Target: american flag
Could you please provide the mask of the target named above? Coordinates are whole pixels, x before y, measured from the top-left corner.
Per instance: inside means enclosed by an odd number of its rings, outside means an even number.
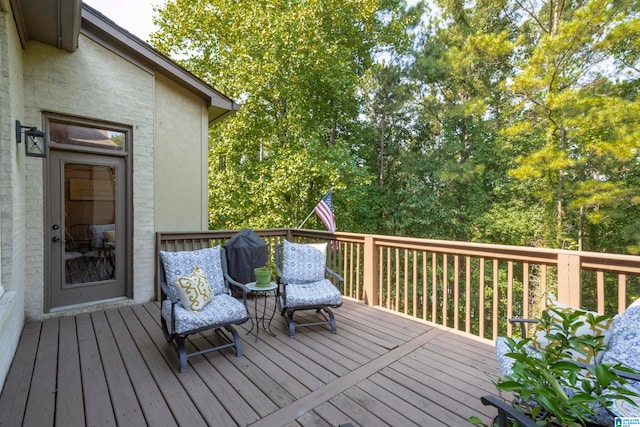
[[[336,225],[333,205],[332,198],[332,190],[330,190],[321,200],[318,204],[314,209],[314,211],[319,217],[327,229],[331,232],[336,232]]]

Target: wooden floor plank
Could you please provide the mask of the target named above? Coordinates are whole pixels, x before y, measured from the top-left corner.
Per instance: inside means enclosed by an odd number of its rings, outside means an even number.
[[[177,376],[183,390],[193,401],[202,415],[210,425],[219,426],[227,426],[235,424],[234,420],[223,405],[203,380],[192,368]],[[155,345],[158,352],[164,359],[167,364],[175,371],[178,369],[179,362],[174,350],[165,340],[160,328],[159,324],[155,322],[150,312],[143,306],[139,305],[132,307],[133,311],[148,335]],[[257,415],[243,422],[248,423],[256,421]],[[247,408],[237,408],[243,411]]]
[[[84,314],[76,316],[76,322],[81,369],[85,410],[86,424],[93,426],[116,426],[115,417],[111,403],[109,390],[107,384],[90,315],[88,314]]]
[[[420,420],[420,413],[426,414],[424,417],[426,422],[421,425],[441,424],[446,421],[452,425],[464,425],[466,420],[458,416],[457,412],[451,413],[451,409],[440,405],[420,393],[427,393],[431,397],[433,389],[414,387],[411,382],[406,383],[404,377],[390,369],[386,369],[381,373],[371,376],[368,380],[372,383],[403,401],[406,404],[398,403],[393,407],[404,408],[408,405],[415,408],[419,411],[417,415],[409,408],[402,412],[411,417],[416,422]]]
[[[42,323],[40,322],[30,322],[24,326],[12,364],[6,378],[0,397],[0,426],[17,426],[22,425],[23,418],[29,394],[30,387],[32,383],[33,372]]]
[[[306,413],[300,417],[295,420],[303,427],[332,427],[331,425],[321,418],[315,412],[311,411]]]
[[[111,399],[115,416],[119,425],[126,423],[130,425],[142,426],[146,422],[153,423],[154,420],[158,420],[156,413],[153,409],[154,389],[144,388],[144,384],[137,383],[136,379],[144,378],[143,374],[136,376],[130,374],[125,365],[125,360],[128,364],[135,355],[127,352],[121,352],[106,317],[106,312],[101,311],[92,314],[91,317],[96,335],[97,341],[108,386],[111,392]],[[122,340],[126,338],[117,334],[118,340]],[[171,419],[171,413],[163,414]]]
[[[349,397],[344,393],[342,393],[331,399],[330,403],[343,413],[348,414],[350,418],[354,419],[355,422],[363,426],[370,427],[386,427],[389,425],[379,418],[372,412],[371,412]]]
[[[345,391],[343,394],[363,407],[365,411],[372,414],[385,423],[391,425],[400,425],[406,427],[420,427],[429,424],[424,422],[426,417],[424,417],[419,424],[414,422],[402,413],[394,409],[389,403],[383,399],[379,399],[368,393],[369,388],[366,383],[361,384]]]
[[[480,402],[479,397],[488,393],[486,389],[479,392],[474,391],[475,386],[469,385],[465,387],[465,383],[461,381],[457,381],[453,384],[454,381],[438,371],[435,376],[429,376],[417,371],[411,367],[401,363],[397,363],[391,366],[396,371],[402,373],[402,376],[394,375],[385,370],[383,371],[385,375],[402,384],[409,385],[415,390],[417,395],[425,396],[430,400],[442,407],[448,409],[452,406],[457,407],[457,413],[465,419],[473,415],[479,415],[488,411]]]
[[[294,359],[300,356],[308,361],[313,361],[315,365],[310,371],[313,375],[318,374],[319,379],[327,378],[330,380],[337,378],[349,372],[348,368],[325,355],[323,351],[319,351],[317,346],[307,344],[309,341],[288,337],[288,331],[285,333],[277,333],[276,337],[271,337],[275,339],[270,342],[277,341],[276,347],[278,347],[291,358]]]
[[[383,402],[383,414],[377,414],[388,422],[394,418],[398,420],[397,424],[408,425],[415,424],[419,426],[434,425],[438,423],[437,419],[433,418],[428,411],[421,410],[405,401],[391,390],[386,389],[368,379],[356,386],[371,396],[374,402]],[[386,418],[389,413],[392,419]],[[373,377],[380,377],[376,373]],[[355,396],[349,395],[355,400]],[[405,417],[407,421],[399,421],[404,419]]]
[[[193,425],[269,427],[330,426],[350,422],[355,426],[400,425],[457,426],[468,425],[468,417],[475,414],[488,423],[496,412],[482,405],[479,396],[496,393],[491,380],[499,373],[492,343],[428,323],[404,318],[345,298],[343,306],[335,311],[338,322],[338,334],[333,335],[325,325],[297,329],[295,338],[289,338],[286,319],[277,312],[271,324],[276,337],[261,332],[259,341],[254,343],[254,334],[244,335],[251,323],[238,326],[246,355],[237,358],[232,348],[190,358],[188,372],[179,373],[176,352],[164,339],[160,326],[160,308],[157,302],[62,318],[47,323],[37,322],[25,326],[17,354],[0,397],[0,425],[20,426],[31,420],[51,425],[116,425],[116,413],[119,425]],[[222,338],[217,334],[207,332],[190,336],[187,345],[193,349],[208,347]],[[32,408],[28,420],[23,418],[29,404],[45,409],[36,417]],[[313,319],[315,312],[299,313],[301,319]],[[55,421],[49,407],[55,401]],[[54,362],[45,363],[49,354]],[[8,387],[17,392],[8,394]]]
[[[200,359],[199,362],[202,363],[204,358],[215,367],[218,373],[228,381],[239,394],[252,408],[261,418],[278,409],[277,405],[261,390],[254,385],[249,378],[245,377],[243,369],[238,369],[225,357],[227,352],[229,357],[237,357],[232,349],[225,349],[225,350],[207,353],[194,359]],[[196,347],[200,350],[210,347],[210,345],[204,345],[196,343]],[[192,366],[195,366],[195,362]]]
[[[273,337],[269,336],[257,343],[250,339],[244,341],[245,356],[252,358],[254,353],[262,360],[267,360],[274,364],[299,382],[306,389],[302,390],[305,395],[308,391],[317,389],[326,383],[320,380],[315,376],[310,373],[304,367],[299,365],[280,348],[275,341],[276,347],[274,345]],[[300,394],[292,391],[292,394],[298,395]],[[334,375],[331,379],[335,379]]]
[[[145,365],[159,390],[166,405],[178,424],[193,426],[205,426],[206,422],[190,398],[182,389],[174,371],[164,360],[140,323],[129,306],[116,310],[107,310],[107,318],[115,336],[118,336],[118,346],[123,355],[130,355],[125,357],[128,371],[143,369],[137,364],[133,365],[133,361]]]
[[[43,322],[40,339],[35,362],[33,377],[38,379],[38,384],[30,392],[23,423],[27,425],[40,426],[53,425],[55,417],[55,405],[56,383],[58,356],[58,341],[59,319],[48,319]]]
[[[231,363],[238,370],[242,371],[247,378],[256,386],[264,392],[269,398],[273,402],[279,407],[285,406],[300,397],[308,393],[310,391],[293,377],[270,360],[261,357],[259,352],[249,352],[245,351],[244,357],[236,357],[234,353],[228,354],[227,352],[223,353],[229,363]],[[260,343],[256,346],[259,347]]]
[[[60,327],[59,340],[57,392],[56,400],[55,423],[59,426],[78,426],[83,425],[85,421],[84,406],[84,400],[82,392],[82,381],[80,367],[80,359],[78,349],[78,342],[76,330],[75,318],[70,316],[60,318]]]
[[[341,411],[329,402],[325,402],[317,406],[313,411],[316,415],[327,423],[332,426],[337,426],[341,424],[345,424],[350,423],[355,427],[361,426],[351,417],[346,413]],[[366,425],[363,427],[367,427]]]

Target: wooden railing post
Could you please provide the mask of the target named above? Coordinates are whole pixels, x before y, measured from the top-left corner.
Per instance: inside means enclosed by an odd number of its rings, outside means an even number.
[[[557,266],[558,272],[558,302],[579,308],[581,303],[580,299],[581,291],[581,260],[579,254],[559,253]]]
[[[378,264],[378,253],[373,236],[367,235],[364,240],[364,268],[363,275],[364,293],[365,291],[364,300],[365,304],[370,305],[377,305],[379,298],[378,294],[379,290],[378,281]]]

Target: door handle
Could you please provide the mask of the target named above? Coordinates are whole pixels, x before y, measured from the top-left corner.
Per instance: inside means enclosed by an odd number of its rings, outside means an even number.
[[[58,236],[54,236],[52,239],[53,242],[58,242],[60,241],[60,237]]]

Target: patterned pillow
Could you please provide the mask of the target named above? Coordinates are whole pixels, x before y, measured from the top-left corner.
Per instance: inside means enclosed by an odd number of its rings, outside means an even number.
[[[174,284],[178,297],[183,307],[190,311],[201,311],[213,298],[213,294],[205,273],[199,266],[196,266],[190,275],[178,278]]]
[[[91,248],[95,250],[96,249],[100,249],[104,248],[104,242],[105,238],[104,233],[106,231],[115,231],[115,224],[102,224],[100,225],[90,225],[89,227],[91,239]]]
[[[308,283],[322,280],[325,276],[326,254],[327,243],[317,244],[297,244],[289,242],[285,240],[283,254],[283,277],[287,283]]]
[[[640,298],[627,308],[625,312],[617,316],[611,327],[611,339],[609,343],[609,348],[603,352],[602,363],[620,363],[626,366],[634,369],[640,371]],[[640,382],[629,382],[635,387],[640,391]]]
[[[115,242],[115,230],[110,230],[112,231],[104,231],[103,233],[104,239],[108,242]]]
[[[220,246],[192,251],[168,252],[160,251],[160,255],[165,272],[166,282],[169,286],[170,293],[175,291],[173,286],[178,278],[191,274],[195,266],[199,266],[203,270],[212,289],[213,295],[218,295],[222,293],[227,293],[221,266],[220,250]],[[177,296],[174,292],[173,296]]]
[[[599,317],[599,313],[589,311],[581,310],[559,303],[552,293],[547,294],[547,309],[552,321],[561,321],[561,317],[556,313],[580,312],[581,314],[577,319],[585,323],[576,330],[576,335],[583,335],[604,336],[603,344],[607,344],[611,336],[610,326],[613,321],[613,317],[608,317],[597,323],[592,327],[587,321],[588,313]],[[532,340],[529,345],[534,349],[540,351],[544,351],[550,343],[546,336],[552,332],[538,324],[532,336]],[[588,348],[581,348],[585,355],[572,350],[573,359],[579,362],[590,364],[599,362],[603,354],[594,355],[592,349]]]

